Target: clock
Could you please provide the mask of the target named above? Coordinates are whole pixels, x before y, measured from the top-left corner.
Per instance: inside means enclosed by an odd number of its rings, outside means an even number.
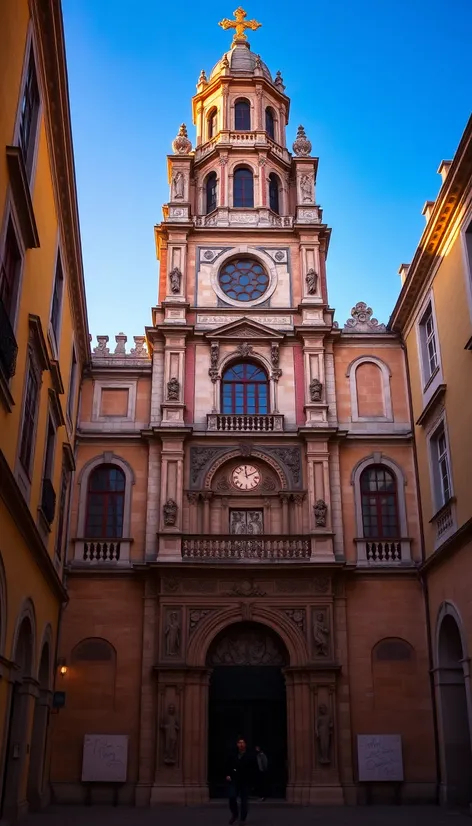
[[[259,483],[261,478],[260,473],[257,468],[250,464],[243,464],[233,469],[232,478],[233,483],[239,490],[248,491],[254,489]]]

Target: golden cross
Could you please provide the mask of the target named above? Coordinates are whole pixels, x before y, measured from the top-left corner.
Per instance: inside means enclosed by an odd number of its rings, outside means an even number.
[[[233,28],[236,30],[233,39],[232,45],[236,44],[239,41],[243,41],[247,40],[247,36],[245,33],[245,29],[257,30],[262,24],[254,20],[250,20],[246,21],[247,13],[242,7],[238,7],[233,13],[236,19],[234,21],[229,19],[224,19],[218,23],[224,30]]]

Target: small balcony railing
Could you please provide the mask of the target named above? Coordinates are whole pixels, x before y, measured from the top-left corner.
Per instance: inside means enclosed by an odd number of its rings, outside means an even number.
[[[412,563],[411,559],[410,540],[393,538],[389,539],[375,539],[363,538],[355,540],[357,548],[357,560],[359,565],[377,566],[390,565],[407,565]]]
[[[309,537],[297,536],[284,537],[268,535],[264,536],[239,536],[229,535],[216,538],[196,537],[184,537],[182,541],[182,559],[194,559],[203,561],[224,560],[230,561],[237,560],[263,560],[267,561],[288,560],[308,560],[311,555],[311,542]]]
[[[74,565],[82,565],[93,566],[103,564],[112,565],[122,564],[129,565],[130,546],[131,540],[128,538],[118,538],[83,538],[75,540],[74,557],[72,561]]]
[[[8,313],[5,306],[0,299],[0,366],[7,379],[11,378],[15,375],[18,347]]]
[[[208,431],[223,432],[283,432],[283,414],[253,415],[247,414],[208,414],[207,419],[207,427]]]
[[[41,504],[41,509],[43,514],[49,525],[51,525],[54,519],[56,503],[56,494],[54,488],[50,479],[44,478],[42,483]]]

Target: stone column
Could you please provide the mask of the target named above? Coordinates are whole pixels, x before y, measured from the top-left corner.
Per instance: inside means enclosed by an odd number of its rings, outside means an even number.
[[[141,807],[149,806],[155,767],[156,741],[156,678],[152,670],[155,662],[156,637],[159,633],[157,605],[157,596],[154,579],[147,579],[144,586],[143,631],[141,678],[140,717],[138,781],[135,793],[135,805]]]
[[[167,558],[181,561],[182,506],[183,492],[183,470],[184,460],[183,437],[162,435],[161,466],[161,499],[159,537],[159,558]]]
[[[148,471],[147,494],[146,528],[145,555],[147,559],[154,558],[157,554],[157,534],[159,530],[161,501],[160,503],[161,481],[161,465],[160,448],[156,441],[150,441],[148,449]]]
[[[290,495],[289,494],[281,493],[280,497],[282,504],[282,533],[286,536],[289,532],[289,511],[288,511]]]
[[[207,537],[210,533],[210,527],[211,515],[210,511],[212,495],[212,492],[208,491],[202,494],[203,500],[203,534]]]
[[[52,699],[52,691],[43,689],[40,692],[35,704],[31,742],[29,771],[28,775],[27,796],[30,810],[37,811],[41,809],[43,789],[44,766],[49,715]]]
[[[309,675],[303,668],[287,668],[285,672],[287,697],[288,761],[289,774],[287,788],[287,801],[296,805],[307,805],[310,801],[311,769],[313,764],[311,719],[310,708]]]
[[[357,790],[353,777],[352,742],[351,709],[349,674],[349,664],[347,626],[347,604],[344,581],[338,580],[335,587],[335,594],[333,615],[335,634],[334,639],[335,643],[334,660],[342,666],[337,682],[337,739],[339,751],[339,775],[344,793],[344,802],[349,805],[355,805],[357,801]]]
[[[185,728],[182,739],[183,753],[183,779],[185,791],[185,805],[199,805],[208,801],[207,771],[208,715],[208,696],[210,671],[205,668],[194,668],[187,671],[186,680],[184,706],[184,722]]]

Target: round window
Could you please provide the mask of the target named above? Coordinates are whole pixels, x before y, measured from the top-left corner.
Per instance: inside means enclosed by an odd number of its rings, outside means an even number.
[[[261,264],[256,260],[244,258],[245,259],[234,259],[226,263],[222,268],[219,274],[219,284],[221,288],[228,297],[234,300],[246,302],[255,300],[262,296],[268,287],[269,283],[269,277]]]

